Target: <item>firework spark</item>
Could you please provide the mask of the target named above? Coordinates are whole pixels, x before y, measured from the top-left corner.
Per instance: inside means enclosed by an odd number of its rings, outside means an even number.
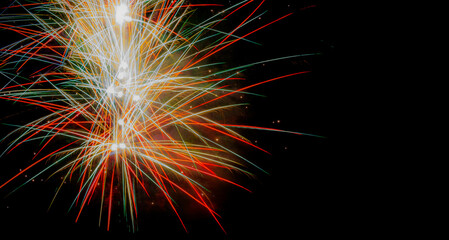
[[[37,165],[52,159],[51,163],[36,175],[49,171],[64,173],[63,181],[75,181],[80,186],[72,205],[79,207],[76,221],[95,194],[101,198],[100,218],[107,216],[106,224],[109,231],[113,201],[121,200],[132,223],[137,216],[136,191],[142,191],[150,197],[155,188],[161,192],[185,228],[175,202],[176,194],[184,194],[206,209],[219,225],[218,214],[213,208],[206,187],[199,180],[198,176],[213,178],[246,189],[237,183],[219,174],[221,169],[251,174],[243,166],[248,164],[257,167],[222,141],[218,141],[214,136],[226,138],[264,151],[236,131],[241,128],[288,132],[282,130],[226,123],[216,116],[243,104],[226,100],[236,94],[249,94],[246,90],[261,84],[304,73],[300,72],[262,81],[251,85],[235,88],[235,83],[243,80],[237,73],[258,62],[230,69],[210,71],[211,67],[219,70],[221,63],[209,60],[238,41],[248,41],[246,37],[290,15],[286,15],[239,35],[246,25],[259,17],[258,12],[264,1],[243,1],[227,7],[216,4],[191,4],[182,0],[53,0],[44,2],[16,3],[1,11],[0,28],[21,35],[22,39],[1,48],[1,68],[4,81],[0,98],[37,106],[45,110],[47,114],[17,128],[4,138],[11,140],[3,155],[30,141],[41,141],[41,147],[33,159],[33,163],[1,184],[1,188]],[[226,19],[236,15],[244,8],[252,9],[231,31],[223,32],[215,28]],[[212,5],[222,9],[204,21],[192,20],[194,9]],[[33,70],[31,75],[23,77],[17,74],[28,68]],[[61,138],[67,139],[64,144],[54,144]],[[120,195],[114,190],[114,186],[121,186]],[[27,14],[14,14],[17,8]]]

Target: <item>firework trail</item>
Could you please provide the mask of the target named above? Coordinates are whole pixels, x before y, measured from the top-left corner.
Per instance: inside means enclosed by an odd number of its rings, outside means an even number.
[[[0,189],[35,166],[48,162],[36,177],[47,171],[64,173],[63,181],[75,181],[80,186],[71,206],[79,206],[77,220],[94,195],[101,197],[100,223],[104,217],[109,231],[113,201],[121,201],[126,214],[133,223],[137,216],[136,191],[142,191],[150,197],[156,188],[163,195],[185,228],[175,202],[176,195],[183,194],[205,208],[221,227],[208,195],[209,191],[201,184],[199,176],[217,179],[242,188],[246,188],[219,174],[221,169],[251,174],[242,167],[248,165],[256,166],[233,150],[231,146],[215,139],[216,135],[265,151],[237,132],[240,128],[277,131],[281,130],[226,123],[216,116],[241,104],[226,100],[236,94],[251,94],[245,91],[255,86],[305,72],[298,72],[238,88],[232,87],[242,79],[236,73],[254,64],[210,72],[202,69],[219,68],[220,64],[209,60],[238,41],[248,41],[246,37],[290,15],[286,15],[238,36],[236,32],[259,16],[258,11],[264,1],[243,1],[228,7],[215,4],[193,4],[180,0],[50,0],[46,1],[15,1],[0,12],[0,29],[20,35],[22,39],[3,47],[0,53],[2,84],[0,99],[34,105],[42,108],[47,114],[19,127],[4,138],[10,140],[2,156],[28,142],[37,141],[41,146],[30,165],[15,176],[0,180]],[[225,32],[215,29],[226,19],[236,15],[246,8],[252,9],[231,31]],[[216,6],[224,9],[203,21],[192,20],[193,10],[206,6]],[[34,69],[30,75],[24,76],[20,74],[25,69]],[[121,190],[115,191],[114,186],[120,186]],[[16,14],[17,10],[27,14]]]

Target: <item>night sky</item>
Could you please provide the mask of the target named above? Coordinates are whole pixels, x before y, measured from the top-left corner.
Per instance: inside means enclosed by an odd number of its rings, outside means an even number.
[[[335,95],[332,90],[335,85],[337,58],[335,48],[336,8],[322,1],[314,0],[267,0],[259,12],[269,11],[250,26],[256,28],[289,13],[294,14],[250,36],[249,39],[258,42],[261,46],[242,41],[226,51],[226,61],[233,66],[291,55],[316,53],[310,56],[257,65],[246,70],[240,74],[252,83],[300,71],[310,72],[256,87],[250,90],[265,97],[243,96],[242,102],[251,103],[248,107],[242,108],[239,118],[243,124],[280,129],[322,136],[318,137],[248,130],[243,132],[253,143],[272,153],[268,154],[252,149],[245,150],[247,158],[268,172],[264,173],[255,169],[250,169],[257,177],[252,178],[239,174],[230,177],[250,189],[251,193],[231,185],[216,183],[211,190],[216,210],[221,216],[220,220],[227,233],[223,233],[212,217],[197,207],[187,204],[180,212],[189,233],[185,232],[172,210],[166,206],[158,206],[149,200],[143,200],[148,206],[139,206],[138,231],[132,234],[118,215],[111,223],[111,229],[108,233],[104,224],[98,228],[98,209],[94,206],[84,210],[80,220],[74,223],[78,209],[69,210],[77,184],[66,183],[51,209],[47,209],[60,182],[58,174],[48,180],[48,174],[38,178],[9,195],[17,187],[29,179],[32,174],[21,176],[0,191],[0,233],[5,236],[12,236],[16,239],[95,239],[158,239],[162,237],[170,239],[266,239],[271,235],[275,239],[320,239],[339,235],[344,227],[344,213],[341,190],[338,159],[333,156],[332,143],[334,139],[334,120],[339,118],[333,102]],[[31,159],[38,146],[29,145],[0,159],[0,184],[31,163]],[[13,105],[3,100],[0,103],[2,110],[0,122],[9,122],[16,115],[27,118],[27,107],[19,104]],[[204,16],[220,7],[209,7],[200,11]],[[4,135],[11,129],[2,125],[0,134]],[[7,142],[0,145],[4,150]],[[236,1],[217,1],[217,3]]]

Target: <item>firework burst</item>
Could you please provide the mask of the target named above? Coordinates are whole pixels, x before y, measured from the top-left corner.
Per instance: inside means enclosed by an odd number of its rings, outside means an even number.
[[[218,55],[236,42],[247,41],[246,37],[291,14],[286,15],[239,35],[235,33],[258,17],[258,11],[264,1],[245,1],[226,7],[215,4],[193,4],[180,0],[51,0],[42,2],[28,1],[20,4],[16,1],[4,10],[0,18],[0,29],[14,32],[23,38],[1,48],[1,67],[3,82],[0,98],[38,106],[47,114],[19,127],[4,138],[10,141],[3,154],[8,153],[28,142],[39,141],[41,146],[28,167],[0,183],[1,188],[37,165],[52,159],[35,177],[47,171],[64,173],[63,181],[75,181],[79,187],[72,205],[79,207],[76,221],[95,194],[101,198],[100,216],[109,230],[113,203],[119,198],[127,215],[133,223],[137,216],[136,191],[142,191],[150,197],[156,190],[162,194],[185,228],[175,202],[176,195],[183,194],[205,208],[221,227],[218,217],[208,196],[209,191],[199,180],[206,177],[215,179],[247,189],[220,174],[220,169],[251,174],[242,166],[249,165],[257,167],[223,141],[218,141],[214,136],[219,136],[266,152],[237,132],[240,128],[288,132],[281,130],[226,123],[218,116],[242,105],[229,100],[236,94],[251,94],[245,91],[255,86],[305,72],[298,72],[240,87],[235,83],[244,80],[237,73],[256,63],[229,69],[216,70],[222,63],[211,61],[212,56]],[[217,30],[218,24],[248,8],[247,14],[232,30],[225,32]],[[202,21],[192,19],[194,9],[205,6],[218,6],[221,10]],[[19,74],[26,69],[34,69],[27,77]],[[27,13],[17,15],[16,10]],[[120,191],[113,190],[120,185]]]

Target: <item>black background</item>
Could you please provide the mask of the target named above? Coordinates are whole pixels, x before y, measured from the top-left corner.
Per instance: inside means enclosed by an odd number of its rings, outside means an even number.
[[[138,219],[138,232],[130,233],[125,224],[120,222],[120,216],[111,221],[111,231],[106,231],[105,223],[98,228],[98,205],[84,211],[79,221],[75,223],[77,208],[67,211],[77,187],[66,183],[51,210],[47,209],[58,186],[58,179],[42,181],[38,178],[8,196],[13,190],[28,179],[23,175],[0,191],[0,231],[2,235],[20,239],[28,237],[51,239],[92,239],[96,238],[139,239],[175,238],[184,239],[321,239],[325,237],[345,236],[349,220],[342,163],[345,159],[337,158],[333,148],[340,107],[336,104],[338,96],[334,89],[339,79],[336,66],[340,58],[336,53],[336,44],[338,8],[323,1],[313,0],[267,0],[259,12],[267,10],[266,14],[246,29],[255,28],[290,13],[294,14],[250,36],[249,39],[262,44],[262,46],[241,42],[226,51],[226,58],[235,66],[291,55],[313,53],[317,55],[285,60],[252,67],[241,74],[252,83],[292,73],[306,70],[311,72],[269,83],[254,88],[250,90],[266,97],[247,97],[242,101],[251,103],[247,109],[243,109],[242,124],[276,128],[317,135],[325,137],[300,136],[283,133],[271,133],[256,131],[245,131],[247,137],[259,146],[269,151],[272,155],[250,150],[246,156],[269,173],[252,170],[258,177],[250,178],[237,174],[234,178],[250,189],[252,193],[227,185],[218,185],[212,190],[217,212],[221,215],[220,221],[227,233],[222,231],[210,216],[193,206],[180,211],[189,233],[185,232],[174,213],[169,208],[143,207]],[[38,148],[31,145],[0,159],[0,184],[28,165],[33,153]],[[21,110],[2,101],[3,119]],[[220,8],[207,8],[204,12]],[[9,130],[3,126],[2,134]]]

